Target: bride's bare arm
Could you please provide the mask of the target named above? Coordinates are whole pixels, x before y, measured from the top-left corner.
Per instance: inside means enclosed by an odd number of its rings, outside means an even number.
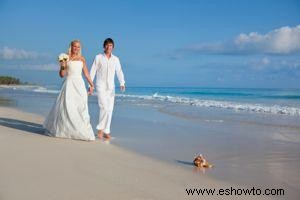
[[[60,66],[59,75],[62,79],[66,74],[66,66],[67,68],[66,63],[65,61],[60,61]]]
[[[85,59],[86,58],[82,57],[83,65],[83,73],[91,88],[92,86],[94,89],[94,86],[93,81],[92,81],[90,76],[88,70]]]

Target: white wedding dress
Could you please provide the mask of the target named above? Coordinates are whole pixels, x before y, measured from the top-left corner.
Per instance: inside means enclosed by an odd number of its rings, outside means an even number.
[[[82,73],[83,63],[82,61],[69,61],[67,64],[67,74],[62,86],[61,90],[57,98],[55,103],[43,124],[43,126],[46,130],[46,134],[52,136],[56,137],[76,139],[83,140],[95,140],[95,136],[92,127],[90,123],[90,117],[88,111],[88,98],[86,89],[84,81],[81,74]]]

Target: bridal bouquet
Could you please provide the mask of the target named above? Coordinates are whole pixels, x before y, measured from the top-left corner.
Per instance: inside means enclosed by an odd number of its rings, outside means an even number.
[[[59,62],[64,61],[68,61],[69,60],[69,56],[67,54],[63,53],[62,53],[58,56],[58,60]]]
[[[69,59],[69,56],[67,54],[63,53],[62,53],[58,56],[58,60],[61,64],[61,70],[65,70],[66,68],[66,63]]]

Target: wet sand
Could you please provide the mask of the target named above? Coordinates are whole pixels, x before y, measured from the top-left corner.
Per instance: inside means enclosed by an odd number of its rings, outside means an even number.
[[[144,156],[114,145],[113,142],[109,143],[98,140],[94,142],[88,142],[55,138],[44,136],[41,127],[43,117],[38,115],[25,112],[10,108],[0,107],[0,115],[1,119],[0,128],[0,157],[1,161],[0,170],[0,199],[6,200],[17,199],[76,199],[189,199],[199,199],[198,195],[193,196],[187,195],[186,188],[208,188],[215,189],[232,187],[237,188],[244,188],[240,185],[236,185],[209,177],[196,170],[190,170],[179,165],[172,164]],[[268,196],[213,196],[205,195],[204,199],[264,199]]]

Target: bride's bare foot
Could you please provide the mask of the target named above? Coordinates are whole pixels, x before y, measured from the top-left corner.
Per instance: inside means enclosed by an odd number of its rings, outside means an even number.
[[[98,138],[101,139],[103,138],[103,130],[99,130],[98,133]]]

